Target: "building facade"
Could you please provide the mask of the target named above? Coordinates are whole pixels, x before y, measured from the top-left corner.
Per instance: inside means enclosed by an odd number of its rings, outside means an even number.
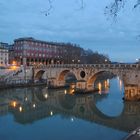
[[[75,62],[75,63],[79,61],[80,63],[80,58],[81,48],[76,46],[75,44],[65,43],[49,42],[33,39],[35,38],[29,37],[27,38],[23,38],[15,39],[14,42],[14,50],[15,60],[18,66],[19,65],[39,65],[44,64],[42,65],[55,64],[60,64],[65,63],[70,64]]]
[[[58,63],[62,63],[61,53],[61,49],[62,47],[60,43],[56,43],[43,41],[37,40],[33,38],[20,38],[15,40],[14,41],[14,49],[15,59],[18,65],[36,65],[45,64],[45,65],[49,64]]]
[[[8,45],[9,44],[5,43],[0,42],[0,66],[4,66],[8,65],[9,58],[8,49],[8,47],[7,49]]]
[[[14,49],[14,45],[9,45],[8,52],[9,50],[9,64],[13,64],[15,60],[15,54]]]

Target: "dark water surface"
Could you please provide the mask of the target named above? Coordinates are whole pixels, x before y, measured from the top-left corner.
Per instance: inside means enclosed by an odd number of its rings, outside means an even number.
[[[85,95],[76,95],[70,94],[72,89],[49,90],[45,87],[26,88],[18,89],[12,89],[0,91],[0,140],[64,140],[121,140],[131,131],[139,126],[140,126],[140,102],[125,102],[121,99],[124,95],[123,91],[124,92],[122,84],[120,80],[116,78],[109,81],[104,81],[95,84],[103,90],[98,93],[89,94]]]

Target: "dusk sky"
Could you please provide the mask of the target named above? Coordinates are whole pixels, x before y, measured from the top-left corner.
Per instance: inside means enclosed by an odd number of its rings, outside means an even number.
[[[136,58],[140,58],[140,41],[137,37],[140,33],[140,9],[133,9],[134,0],[130,0],[126,3],[124,8],[120,11],[116,21],[114,21],[111,17],[104,15],[105,7],[110,4],[114,0],[85,0],[83,8],[81,8],[80,0],[51,0],[53,6],[48,16],[45,16],[45,11],[49,8],[49,4],[47,0],[0,0],[0,8],[1,12],[0,17],[0,41],[3,42],[13,43],[13,40],[20,37],[33,37],[37,39],[48,41],[67,42],[77,43],[82,47],[86,49],[91,49],[94,51],[98,51],[99,53],[108,54],[112,61],[117,61],[130,62],[134,62]]]

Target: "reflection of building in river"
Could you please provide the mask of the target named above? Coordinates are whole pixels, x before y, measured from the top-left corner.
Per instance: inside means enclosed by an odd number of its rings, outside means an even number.
[[[124,106],[123,112],[118,116],[114,117],[108,116],[101,112],[96,106],[95,100],[97,102],[101,100],[101,98],[103,98],[107,96],[108,95],[98,95],[98,97],[93,94],[83,95],[75,95],[65,94],[65,89],[63,90],[51,90],[49,91],[45,88],[39,87],[41,88],[33,88],[22,90],[21,91],[23,92],[19,92],[19,90],[12,92],[15,94],[6,94],[5,92],[5,98],[9,98],[9,111],[12,112],[17,122],[22,124],[29,123],[39,120],[43,118],[50,117],[55,115],[59,115],[59,114],[71,119],[73,117],[83,119],[92,122],[107,126],[113,128],[129,132],[130,131],[140,125],[140,117],[138,109],[139,111],[140,104],[125,103]],[[17,104],[10,105],[12,104],[10,103],[14,101],[18,102],[17,103]]]

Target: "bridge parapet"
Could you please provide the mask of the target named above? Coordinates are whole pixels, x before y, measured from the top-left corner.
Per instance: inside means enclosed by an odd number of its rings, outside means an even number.
[[[137,69],[135,70],[140,69],[140,65],[138,64],[126,64],[118,63],[116,64],[53,64],[45,66],[43,65],[37,66],[33,66],[34,69],[39,69],[54,68],[96,68],[111,69]]]

